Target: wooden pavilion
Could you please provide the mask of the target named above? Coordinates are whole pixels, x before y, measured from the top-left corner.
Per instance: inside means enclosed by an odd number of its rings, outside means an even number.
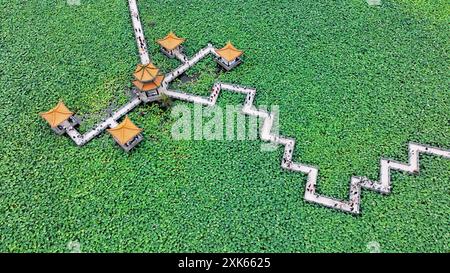
[[[149,102],[161,99],[160,98],[158,88],[159,88],[165,76],[161,74],[158,68],[151,63],[145,65],[141,64],[138,64],[135,70],[134,75],[135,80],[133,82],[134,86],[140,91],[139,94],[140,98],[145,102]]]
[[[75,118],[74,113],[69,110],[61,100],[55,107],[46,112],[40,113],[40,116],[46,120],[49,124],[54,132],[59,135],[64,134],[67,128],[75,126],[79,124],[79,119]]]
[[[170,58],[174,58],[176,53],[182,53],[184,49],[181,45],[186,40],[183,38],[177,37],[174,32],[170,32],[166,37],[157,40],[157,42],[160,46],[160,48],[161,52]]]
[[[239,50],[233,46],[231,42],[229,42],[221,49],[216,50],[218,57],[215,58],[215,61],[222,67],[227,71],[228,71],[240,64],[242,61],[240,57],[242,56],[243,52],[244,51]]]
[[[138,127],[126,116],[124,120],[119,124],[115,127],[107,130],[113,137],[118,144],[127,152],[129,151],[144,139],[141,133],[142,129]]]

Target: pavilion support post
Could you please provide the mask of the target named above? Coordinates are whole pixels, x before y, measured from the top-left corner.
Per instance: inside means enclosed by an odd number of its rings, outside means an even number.
[[[143,139],[143,138],[142,134],[139,134],[136,136],[131,140],[124,144],[119,143],[119,141],[115,138],[114,138],[116,142],[125,152],[129,152],[131,150],[140,143]]]
[[[221,67],[225,69],[226,71],[230,71],[231,70],[237,66],[242,63],[242,59],[241,58],[237,58],[234,60],[229,62],[224,59],[219,57],[220,58],[214,58],[215,62]]]

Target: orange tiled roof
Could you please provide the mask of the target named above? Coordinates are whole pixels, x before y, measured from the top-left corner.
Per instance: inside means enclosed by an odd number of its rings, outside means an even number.
[[[243,53],[243,51],[237,49],[230,43],[232,42],[228,42],[225,47],[221,48],[223,49],[216,50],[216,53],[224,59],[229,62],[230,62],[241,56]]]
[[[108,131],[116,140],[118,142],[123,145],[134,138],[136,136],[142,132],[142,129],[138,127],[126,116],[124,120],[117,126],[108,130]]]
[[[46,112],[40,113],[41,117],[43,117],[50,125],[53,128],[57,126],[74,114],[70,111],[61,100],[55,107],[50,110]]]
[[[138,88],[141,91],[150,91],[155,89],[158,88],[161,84],[164,78],[164,75],[157,75],[153,81],[146,83],[141,82],[136,80],[137,81],[133,81],[133,83],[137,89]]]
[[[162,39],[158,39],[157,42],[159,44],[164,48],[169,51],[174,49],[183,43],[185,40],[184,38],[180,38],[176,36],[173,32],[170,32],[166,37]]]
[[[142,82],[149,82],[153,81],[156,76],[158,75],[159,71],[159,69],[151,63],[145,65],[141,64],[138,64],[135,70],[134,75],[135,79]]]

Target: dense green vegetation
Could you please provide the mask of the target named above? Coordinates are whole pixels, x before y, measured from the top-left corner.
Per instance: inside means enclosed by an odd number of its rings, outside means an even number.
[[[144,131],[145,140],[131,154],[124,154],[106,133],[80,149],[67,138],[55,136],[38,114],[63,99],[71,109],[82,115],[92,114],[86,124],[95,123],[110,104],[126,102],[124,91],[130,86],[131,72],[138,61],[126,0],[81,0],[81,6],[68,6],[65,1],[1,0],[0,5],[0,252],[39,251],[65,252],[69,241],[78,241],[85,252],[130,251],[241,251],[274,252],[345,251],[366,252],[368,242],[377,241],[383,251],[449,251],[450,161],[422,156],[420,176],[393,173],[393,194],[387,197],[364,191],[362,204],[363,214],[357,217],[305,203],[303,197],[306,176],[280,170],[281,151],[260,152],[261,141],[172,141],[170,133],[174,118],[154,105],[142,106],[129,115]],[[189,92],[206,94],[215,79],[257,87],[256,105],[280,105],[280,133],[298,139],[294,160],[320,166],[320,193],[346,199],[350,175],[355,174],[377,179],[380,155],[406,161],[408,140],[450,148],[450,98],[448,90],[449,8],[445,1],[385,1],[383,7],[368,7],[365,1],[295,0],[269,1],[139,0],[141,15],[154,62],[166,72],[178,63],[163,57],[153,41],[172,30],[189,40],[185,43],[190,56],[210,41],[219,47],[229,40],[245,51],[245,63],[228,74],[215,75],[213,61],[204,61],[189,73],[200,73],[199,83],[183,86]],[[240,103],[243,97],[225,92],[218,100],[220,106]]]

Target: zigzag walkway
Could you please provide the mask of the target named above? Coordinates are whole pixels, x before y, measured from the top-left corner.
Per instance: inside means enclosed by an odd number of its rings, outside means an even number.
[[[256,109],[253,104],[256,93],[255,89],[245,87],[233,84],[221,83],[220,82],[215,84],[209,97],[203,97],[166,89],[162,92],[168,96],[177,99],[209,106],[215,105],[221,90],[225,90],[246,95],[242,110],[243,114],[260,117],[264,119],[260,135],[261,140],[266,141],[285,146],[281,167],[288,170],[304,173],[308,175],[304,197],[307,201],[354,214],[360,214],[361,192],[362,188],[375,191],[380,193],[387,194],[391,192],[391,187],[390,170],[396,170],[414,173],[419,171],[419,154],[421,153],[438,156],[450,159],[450,150],[447,150],[414,143],[409,143],[409,163],[405,164],[389,159],[381,159],[380,164],[380,181],[372,181],[365,177],[351,177],[349,200],[340,200],[322,195],[318,194],[316,189],[318,173],[319,171],[317,167],[311,166],[305,164],[293,162],[292,159],[295,143],[295,139],[276,135],[271,133],[274,119],[274,113]],[[215,54],[214,49],[210,44],[198,53],[190,60],[186,62],[166,76],[165,87],[176,78],[209,54]]]

